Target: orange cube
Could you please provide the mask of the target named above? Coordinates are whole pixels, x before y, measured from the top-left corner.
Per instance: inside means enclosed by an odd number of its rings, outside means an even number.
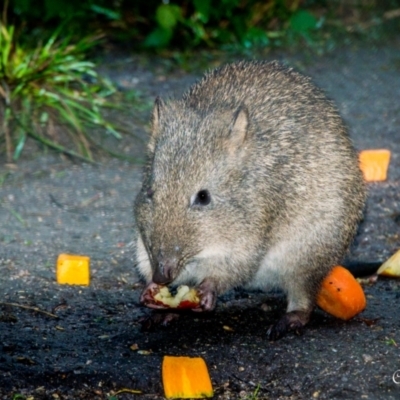
[[[66,254],[59,254],[57,261],[57,281],[59,284],[82,285],[89,285],[90,277],[90,258],[87,256],[74,255]]]
[[[348,320],[364,310],[366,306],[366,300],[364,292],[360,284],[348,270],[341,266],[335,266],[323,281],[316,300],[318,306],[328,313],[336,317],[344,320]]]
[[[165,356],[162,365],[162,376],[165,396],[167,399],[182,398],[186,399],[191,398],[193,399],[198,398],[213,397],[213,390],[207,367],[204,360],[200,357],[190,358],[192,357],[181,357]]]
[[[383,149],[378,149],[374,150],[365,150],[361,151],[359,155],[360,167],[363,173],[365,181],[369,182],[376,181],[383,181],[387,179],[387,172],[389,165],[391,153],[389,150]]]

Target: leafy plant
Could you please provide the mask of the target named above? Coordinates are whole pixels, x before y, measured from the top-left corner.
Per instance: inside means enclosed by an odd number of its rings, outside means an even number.
[[[297,43],[299,40],[313,46],[319,41],[334,38],[342,38],[352,32],[357,35],[375,36],[387,29],[394,33],[398,32],[399,24],[396,11],[399,7],[399,0],[367,0],[353,1],[339,0],[330,2],[326,0],[222,0],[218,1],[204,0],[47,0],[43,1],[27,0],[13,0],[9,6],[11,18],[25,24],[29,33],[34,35],[52,29],[64,20],[69,19],[69,27],[81,36],[98,27],[115,41],[129,42],[130,47],[161,50],[166,48],[183,49],[187,50],[196,47],[241,47],[246,49],[256,46],[267,46]]]
[[[204,45],[212,47],[229,44],[239,44],[245,48],[270,45],[272,39],[283,36],[287,30],[302,35],[306,35],[317,26],[317,20],[310,12],[300,9],[300,2],[296,0],[269,0],[265,1],[255,0],[223,0],[217,4],[212,3],[211,0],[193,0],[188,2],[164,3],[159,4],[153,17],[156,27],[148,34],[143,43],[145,47],[162,48],[172,44],[178,44],[184,42],[187,47],[193,47],[199,45]]]
[[[53,26],[67,17],[82,34],[82,27],[98,27],[117,38],[128,40],[137,48],[154,49],[162,49],[170,47],[188,49],[200,46],[204,47],[237,46],[247,48],[254,46],[268,46],[293,30],[301,37],[303,32],[309,33],[311,25],[316,25],[311,12],[307,11],[309,3],[323,3],[323,0],[223,0],[216,2],[208,0],[57,0],[38,2],[32,0],[13,0],[10,8],[13,12],[13,17],[27,24],[31,30]],[[303,14],[295,15],[302,10]]]
[[[85,60],[86,53],[98,42],[99,37],[85,37],[74,44],[70,35],[65,35],[64,27],[60,26],[43,45],[38,45],[33,49],[20,43],[15,32],[15,27],[1,22],[0,27],[0,92],[2,123],[0,134],[0,143],[4,143],[9,161],[18,159],[24,147],[27,138],[31,137],[49,147],[86,160],[93,160],[92,148],[95,144],[94,140],[88,133],[88,128],[98,126],[120,139],[120,134],[102,116],[101,110],[108,105],[105,99],[114,92],[113,86],[97,74],[94,63]]]

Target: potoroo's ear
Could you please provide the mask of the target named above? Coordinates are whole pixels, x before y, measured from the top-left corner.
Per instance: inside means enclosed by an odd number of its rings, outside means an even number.
[[[160,119],[164,110],[164,103],[161,98],[158,96],[157,97],[154,104],[152,116],[151,129],[151,133],[148,145],[148,149],[153,153],[155,149],[155,145],[157,137],[160,131]]]
[[[227,149],[230,154],[234,154],[243,147],[247,137],[249,124],[249,117],[247,108],[242,104],[236,111],[233,116],[232,122],[230,126],[229,134],[227,139],[226,144]]]

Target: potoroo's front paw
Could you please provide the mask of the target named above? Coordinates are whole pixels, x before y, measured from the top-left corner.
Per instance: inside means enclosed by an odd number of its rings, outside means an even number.
[[[163,310],[161,309],[166,309],[170,307],[168,307],[159,303],[156,303],[154,299],[154,293],[158,292],[162,286],[159,285],[153,282],[150,282],[145,288],[142,293],[140,297],[140,303],[145,306],[149,308]]]
[[[198,307],[192,310],[198,312],[207,311],[211,311],[215,309],[217,298],[217,293],[216,286],[213,281],[205,279],[198,287],[198,294],[200,298],[200,303]]]

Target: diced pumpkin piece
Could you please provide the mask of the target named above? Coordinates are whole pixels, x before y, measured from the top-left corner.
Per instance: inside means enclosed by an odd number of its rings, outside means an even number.
[[[369,182],[374,181],[382,181],[386,180],[387,176],[387,172],[389,165],[391,153],[389,150],[383,149],[377,149],[375,150],[365,150],[361,151],[359,155],[360,167],[363,173],[365,181]]]
[[[164,356],[162,367],[162,377],[165,396],[167,399],[182,398],[187,399],[204,398],[213,396],[213,390],[207,367],[204,360],[200,357],[182,357]]]
[[[376,274],[389,277],[400,277],[400,250],[397,251],[397,252],[392,255],[389,259],[384,262],[378,270]]]
[[[366,300],[365,295],[361,286],[351,273],[345,268],[341,266],[335,266],[324,280],[317,296],[317,305],[326,312],[336,317],[344,320],[348,320],[364,310],[366,306]]]
[[[90,277],[90,258],[87,256],[76,255],[66,254],[59,254],[57,261],[57,281],[59,284],[82,285],[89,285]]]

